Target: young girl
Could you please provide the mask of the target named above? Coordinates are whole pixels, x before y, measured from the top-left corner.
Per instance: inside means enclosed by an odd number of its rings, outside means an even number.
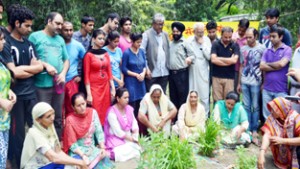
[[[110,62],[112,70],[112,72],[115,88],[119,88],[124,86],[124,78],[123,74],[121,70],[122,56],[122,51],[119,47],[118,48],[120,35],[117,31],[113,31],[109,33],[107,37],[108,45],[102,48],[105,49],[107,51],[110,57]]]

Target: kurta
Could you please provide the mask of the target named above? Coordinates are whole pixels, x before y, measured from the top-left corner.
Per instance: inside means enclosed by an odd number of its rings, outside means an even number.
[[[242,127],[248,130],[249,124],[247,116],[247,113],[243,107],[239,102],[235,104],[231,112],[228,112],[228,110],[226,106],[225,100],[221,100],[217,102],[213,111],[213,116],[215,120],[216,121],[224,126],[224,130],[221,132],[222,138],[222,142],[226,144],[244,143],[248,142],[249,144],[251,141],[250,136],[247,132],[243,132],[241,135],[240,140],[235,137],[238,130],[239,132],[241,126]]]
[[[190,66],[189,69],[189,89],[190,91],[195,90],[198,94],[202,104],[204,105],[206,113],[208,114],[209,110],[209,80],[209,72],[210,72],[209,68],[210,58],[211,43],[208,37],[204,36],[203,38],[204,40],[203,44],[199,44],[196,40],[194,36],[190,38],[189,37],[188,41],[195,55],[195,59],[194,57],[193,62]]]
[[[69,151],[69,155],[73,157],[77,155],[77,154],[73,152],[78,148],[88,157],[91,162],[90,166],[91,168],[91,163],[94,169],[110,168],[111,164],[110,164],[109,160],[104,159],[100,161],[99,155],[101,154],[101,150],[97,147],[96,146],[95,139],[96,139],[98,143],[103,142],[104,142],[104,134],[98,116],[94,109],[93,114],[92,121],[90,125],[89,129],[85,136],[79,139],[71,146]],[[67,137],[67,132],[66,135]]]
[[[126,161],[132,158],[136,158],[140,157],[140,153],[141,149],[139,145],[137,143],[126,140],[125,135],[132,136],[134,140],[138,141],[138,129],[139,131],[138,125],[133,113],[133,109],[131,106],[127,105],[125,108],[125,112],[124,116],[116,107],[117,106],[113,106],[109,109],[107,119],[105,125],[105,133],[106,141],[105,143],[107,148],[111,155],[111,159],[115,159],[115,161]]]
[[[125,85],[129,92],[129,102],[133,102],[142,99],[146,93],[146,90],[145,81],[140,82],[136,77],[130,76],[129,76],[127,71],[131,71],[139,74],[142,73],[144,68],[146,68],[146,60],[144,52],[140,49],[137,54],[133,53],[130,48],[123,53],[122,64],[122,71],[124,75],[124,79]]]
[[[188,139],[187,138],[195,139],[199,137],[199,131],[205,131],[206,114],[205,111],[204,107],[199,103],[198,104],[199,108],[197,108],[197,111],[191,114],[192,118],[193,118],[197,117],[198,123],[195,125],[190,125],[188,121],[186,120],[187,114],[187,102],[180,107],[178,114],[178,120],[174,126],[173,124],[172,131],[177,135],[182,135],[184,138]]]
[[[93,98],[92,103],[93,108],[95,108],[98,113],[99,119],[100,117],[101,124],[104,124],[106,113],[109,107],[111,102],[110,87],[110,81],[112,78],[112,73],[111,69],[110,60],[108,53],[105,53],[104,56],[103,60],[99,59],[93,54],[89,52],[84,58],[84,81],[85,85],[90,84],[91,93]]]

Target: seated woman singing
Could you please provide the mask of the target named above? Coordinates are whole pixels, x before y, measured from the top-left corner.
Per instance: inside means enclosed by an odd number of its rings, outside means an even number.
[[[126,161],[133,158],[139,158],[141,149],[138,144],[139,130],[138,125],[133,112],[133,108],[129,105],[128,106],[129,100],[129,91],[125,88],[118,88],[116,92],[115,104],[109,108],[106,121],[105,122],[104,128],[106,140],[105,143],[106,147],[110,153],[110,158],[118,162]]]
[[[54,110],[49,104],[44,102],[40,102],[33,107],[32,112],[33,122],[33,126],[29,130],[27,134],[25,139],[21,157],[21,169],[54,169],[75,168],[75,166],[79,166],[82,169],[88,169],[87,163],[83,160],[75,159],[69,156],[61,150],[58,138],[53,124],[55,115]]]
[[[197,139],[199,135],[199,131],[204,131],[205,129],[206,114],[204,106],[199,102],[198,92],[194,91],[190,91],[185,104],[182,105],[179,110],[178,116],[178,120],[174,126],[173,124],[172,131],[177,135],[179,135],[180,139],[184,140],[185,139]]]
[[[71,102],[74,112],[69,114],[66,119],[66,122],[64,130],[63,145],[64,151],[74,158],[80,158],[84,160],[88,164],[90,169],[101,169],[112,168],[112,164],[109,159],[108,154],[105,149],[104,139],[104,135],[100,121],[97,113],[95,109],[86,107],[87,103],[85,96],[81,93],[76,93],[71,97]]]
[[[163,131],[165,134],[165,136],[170,136],[171,128],[171,120],[176,116],[177,110],[175,106],[174,105],[163,92],[163,91],[160,85],[156,84],[155,84],[150,87],[150,92],[145,95],[142,100],[140,104],[140,110],[139,108],[138,118],[142,124],[143,124],[148,128],[155,132]]]
[[[222,124],[224,128],[221,133],[221,138],[223,139],[220,141],[226,145],[243,144],[247,144],[251,143],[250,135],[247,132],[249,125],[247,114],[245,110],[239,100],[238,94],[233,91],[230,91],[226,96],[225,100],[221,100],[216,102],[213,112],[213,116],[215,120],[217,122]]]

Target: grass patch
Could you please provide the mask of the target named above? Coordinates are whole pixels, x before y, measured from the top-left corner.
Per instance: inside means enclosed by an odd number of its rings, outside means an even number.
[[[206,127],[205,131],[199,131],[199,137],[198,141],[199,145],[199,152],[200,154],[206,156],[211,157],[213,156],[213,152],[219,145],[218,136],[221,130],[221,125],[214,121],[213,117],[210,117],[206,122]]]
[[[165,138],[163,133],[156,133],[150,132],[150,137],[141,137],[139,141],[143,148],[143,152],[141,154],[141,158],[139,162],[138,169],[142,169],[147,168],[152,169],[156,168],[167,169],[196,169],[196,163],[193,152],[193,146],[186,141],[180,141],[178,137],[173,135],[169,139]]]

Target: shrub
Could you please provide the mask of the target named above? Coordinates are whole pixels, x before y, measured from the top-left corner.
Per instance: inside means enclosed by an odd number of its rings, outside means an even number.
[[[206,123],[206,127],[205,131],[199,131],[199,140],[198,138],[199,146],[199,152],[202,156],[203,155],[211,157],[213,156],[213,151],[217,148],[219,144],[218,138],[219,132],[220,134],[221,127],[218,123],[214,121],[213,117],[212,117],[208,119]]]
[[[144,137],[140,138],[140,143],[143,149],[141,157],[138,168],[141,169],[147,168],[152,169],[152,168],[171,169],[189,169],[196,168],[196,164],[193,152],[193,147],[186,141],[182,141],[176,136],[172,135],[169,139],[164,137],[164,133],[156,133],[150,132],[150,137]]]

